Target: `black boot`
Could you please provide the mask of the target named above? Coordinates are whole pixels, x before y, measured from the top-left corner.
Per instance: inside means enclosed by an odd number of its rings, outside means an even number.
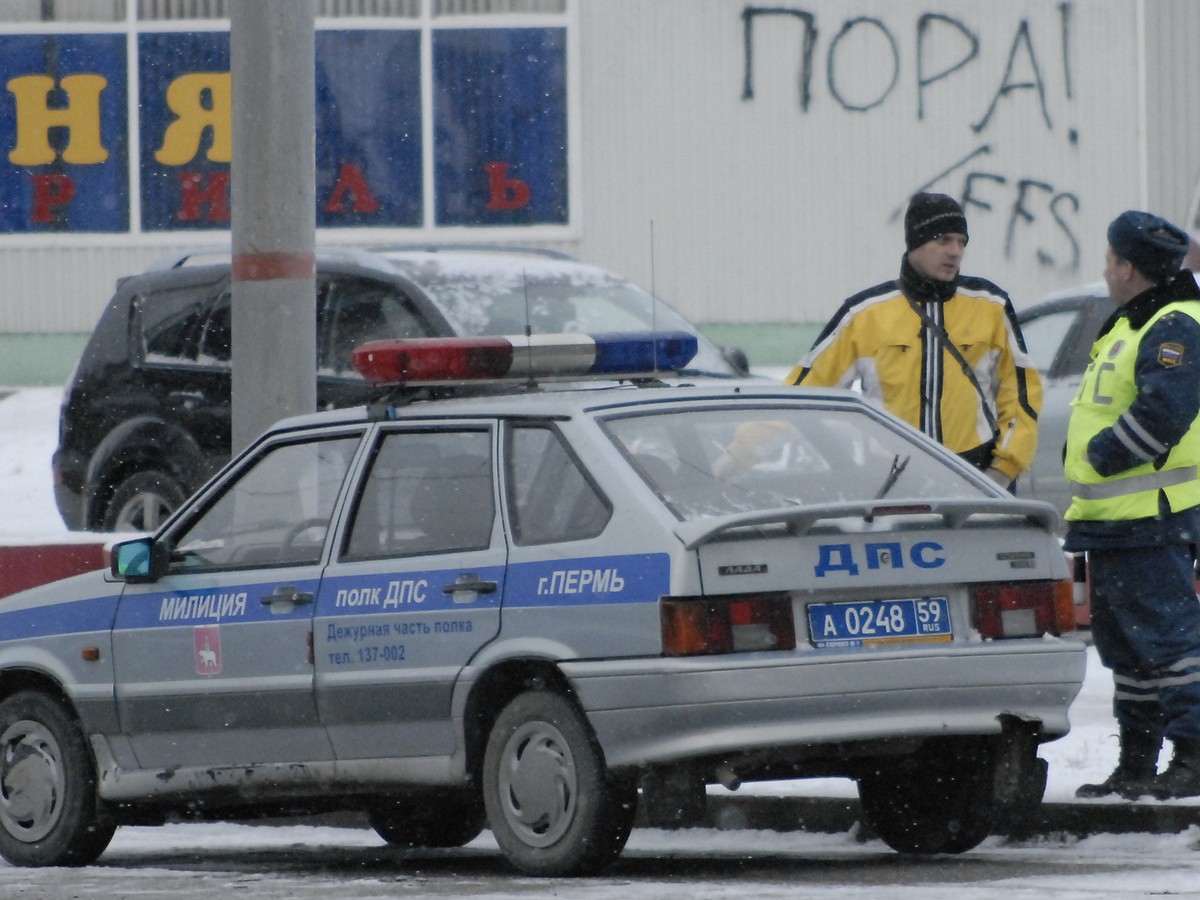
[[[1118,764],[1112,773],[1102,782],[1081,785],[1076,791],[1076,797],[1083,799],[1094,799],[1118,794],[1127,799],[1134,799],[1150,791],[1156,778],[1158,758],[1163,740],[1158,735],[1122,727],[1120,734],[1120,752]]]
[[[1160,800],[1200,796],[1200,742],[1180,740],[1175,740],[1172,758],[1167,769],[1153,780],[1148,789],[1148,793]]]

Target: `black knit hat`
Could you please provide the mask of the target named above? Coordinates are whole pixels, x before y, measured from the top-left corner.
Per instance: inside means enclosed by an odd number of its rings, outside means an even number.
[[[907,249],[912,250],[943,234],[956,233],[968,236],[967,225],[964,213],[958,202],[948,195],[921,192],[913,195],[905,215],[905,237]]]
[[[1184,231],[1161,217],[1147,212],[1128,210],[1112,221],[1107,232],[1108,241],[1116,255],[1128,261],[1148,278],[1154,281],[1165,281],[1179,271],[1189,247],[1189,239]]]

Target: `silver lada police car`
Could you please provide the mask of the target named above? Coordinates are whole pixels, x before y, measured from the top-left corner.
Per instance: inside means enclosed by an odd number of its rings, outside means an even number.
[[[375,382],[408,384],[375,406],[290,419],[271,429],[150,536],[115,545],[112,566],[0,601],[0,854],[14,865],[82,865],[97,859],[120,824],[162,822],[167,816],[230,817],[337,809],[365,810],[379,835],[396,845],[461,846],[487,827],[515,867],[541,876],[591,873],[621,853],[640,803],[702,798],[705,784],[836,775],[856,779],[869,823],[890,846],[907,853],[963,852],[975,846],[1007,811],[1040,797],[1046,773],[1036,747],[1062,736],[1085,670],[1084,644],[1059,637],[1074,626],[1071,588],[1051,506],[1011,498],[949,453],[852,394],[733,382],[674,387],[645,374],[683,365],[696,343],[688,334],[381,341],[358,348],[355,364]],[[574,377],[586,369],[605,375],[608,384],[537,390],[542,379]],[[478,376],[501,382],[468,397],[450,386]]]

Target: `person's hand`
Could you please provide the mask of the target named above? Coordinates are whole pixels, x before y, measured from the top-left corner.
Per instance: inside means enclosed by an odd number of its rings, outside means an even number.
[[[994,467],[990,467],[985,470],[985,474],[994,482],[1003,489],[1008,489],[1012,481],[1010,477],[1002,471]]]

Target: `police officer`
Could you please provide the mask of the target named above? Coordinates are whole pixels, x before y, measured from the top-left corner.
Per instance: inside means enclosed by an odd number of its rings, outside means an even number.
[[[1068,512],[1067,550],[1087,552],[1091,578],[1092,632],[1099,657],[1114,676],[1114,709],[1121,741],[1118,766],[1102,783],[1082,785],[1075,794],[1081,797],[1152,795],[1161,799],[1200,795],[1200,607],[1194,587],[1193,572],[1200,514],[1200,292],[1190,272],[1179,270],[1189,244],[1185,232],[1147,211],[1126,211],[1110,224],[1104,276],[1116,308],[1093,345],[1091,362],[1072,404],[1065,454],[1065,473],[1074,497]],[[1175,752],[1165,772],[1156,772],[1163,737],[1171,739]]]

